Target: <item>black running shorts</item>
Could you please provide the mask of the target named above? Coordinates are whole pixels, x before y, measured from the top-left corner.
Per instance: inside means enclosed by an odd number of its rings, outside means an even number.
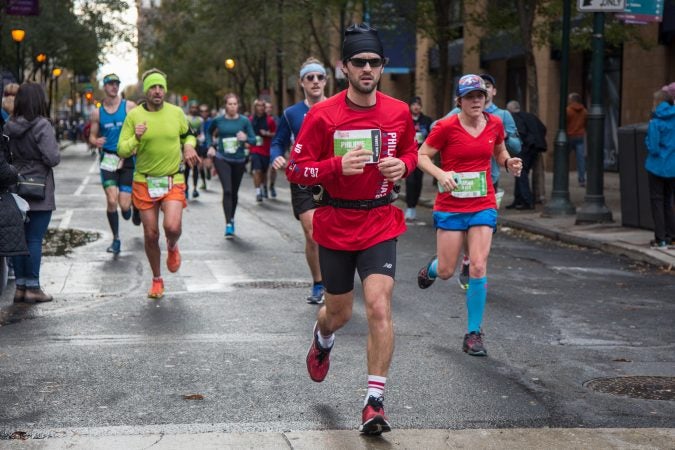
[[[129,168],[125,162],[123,167],[113,172],[105,171],[107,170],[100,169],[101,182],[104,189],[105,189],[111,186],[117,186],[121,192],[130,193],[132,192],[132,186],[134,170],[133,165]]]
[[[301,214],[310,210],[317,208],[317,206],[314,202],[311,190],[313,186],[304,186],[293,183],[290,184],[291,193],[292,207],[294,216],[298,221]]]
[[[270,161],[270,157],[255,153],[250,153],[251,169],[253,171],[261,171],[265,174],[268,169]]]
[[[329,249],[319,245],[319,258],[323,282],[327,292],[336,295],[348,293],[354,289],[354,275],[357,271],[362,282],[370,274],[383,274],[395,279],[396,263],[396,238],[379,243],[362,251],[345,251]]]

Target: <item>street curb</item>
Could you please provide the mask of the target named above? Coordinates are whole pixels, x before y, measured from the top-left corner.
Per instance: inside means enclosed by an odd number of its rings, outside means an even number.
[[[645,252],[643,248],[626,244],[614,244],[565,232],[544,227],[534,222],[525,222],[521,220],[514,220],[499,214],[498,219],[498,224],[512,228],[543,236],[547,238],[569,244],[576,245],[599,250],[614,255],[626,257],[632,260],[650,265],[667,270],[671,269],[672,265],[662,259],[653,256]],[[418,205],[424,207],[431,209],[433,208],[433,202],[422,198],[418,201]],[[406,198],[405,194],[400,194],[398,198],[404,202]]]
[[[536,224],[523,222],[502,217],[498,217],[498,224],[509,227],[540,235],[555,240],[569,244],[581,246],[600,250],[604,252],[619,256],[624,256],[636,261],[645,263],[662,268],[668,267],[667,263],[659,259],[631,248],[622,245],[612,244],[563,232],[547,229]]]

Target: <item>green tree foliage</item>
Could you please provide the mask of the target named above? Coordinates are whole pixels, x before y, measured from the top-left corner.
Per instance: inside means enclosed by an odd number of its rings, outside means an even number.
[[[158,8],[148,12],[148,38],[139,48],[145,69],[155,66],[166,71],[169,77],[170,89],[211,104],[219,104],[225,92],[233,91],[240,95],[246,109],[252,99],[265,89],[275,87],[279,79],[294,81],[298,68],[307,57],[313,56],[321,60],[333,74],[341,40],[340,35],[345,26],[354,21],[361,21],[362,2],[339,0],[312,1],[308,0],[230,0],[226,2],[215,2],[203,0],[163,0]],[[234,70],[227,70],[223,64],[226,58],[233,58],[236,64]],[[370,2],[376,6],[381,2]]]
[[[24,67],[29,71],[33,68],[36,54],[41,53],[48,54],[50,65],[59,65],[78,74],[91,74],[102,64],[103,52],[120,39],[130,40],[132,30],[124,28],[117,19],[117,15],[127,9],[130,5],[124,0],[58,0],[40,1],[40,16],[8,16],[5,10],[6,0],[1,0],[0,5],[0,63],[5,69],[14,67],[16,56],[15,44],[8,35],[11,28],[22,28],[27,32],[23,44]]]
[[[466,18],[473,27],[481,28],[487,37],[481,40],[481,51],[503,50],[520,45],[524,51],[527,75],[528,99],[528,111],[538,114],[538,90],[534,50],[543,46],[549,46],[554,50],[560,48],[562,36],[561,28],[563,0],[491,0],[484,11]],[[648,46],[641,36],[639,26],[626,24],[618,20],[615,14],[606,14],[605,45],[608,52],[615,51],[625,42],[634,42],[644,47]],[[571,12],[572,22],[570,37],[570,51],[590,51],[592,34],[592,13],[579,13],[576,9],[576,2],[572,0]]]
[[[399,14],[414,24],[418,32],[432,41],[436,46],[438,57],[438,70],[433,72],[435,109],[438,114],[444,114],[448,109],[447,104],[448,91],[451,76],[449,64],[448,46],[453,40],[461,37],[462,0],[404,0],[395,3]]]

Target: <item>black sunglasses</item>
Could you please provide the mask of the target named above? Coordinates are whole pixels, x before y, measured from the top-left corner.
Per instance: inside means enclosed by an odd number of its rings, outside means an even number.
[[[314,80],[316,76],[317,81],[322,81],[326,78],[325,75],[321,74],[310,74],[305,76],[305,79],[309,81],[314,81]]]
[[[349,58],[348,61],[351,62],[354,67],[360,68],[364,68],[368,63],[371,68],[378,68],[387,63],[387,58],[369,58],[371,59],[363,58]]]

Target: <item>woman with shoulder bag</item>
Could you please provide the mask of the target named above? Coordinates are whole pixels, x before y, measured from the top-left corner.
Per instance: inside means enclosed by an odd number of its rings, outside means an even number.
[[[39,276],[42,252],[42,242],[50,221],[52,212],[55,208],[55,192],[54,177],[52,168],[60,162],[60,155],[54,129],[49,121],[45,95],[42,86],[34,83],[27,83],[20,86],[16,96],[13,115],[3,128],[10,139],[9,144],[13,164],[17,169],[21,179],[33,179],[31,197],[25,196],[30,208],[27,214],[28,220],[24,227],[26,243],[30,254],[26,256],[14,256],[13,260],[16,279],[15,302],[48,302],[54,298],[41,289]]]

